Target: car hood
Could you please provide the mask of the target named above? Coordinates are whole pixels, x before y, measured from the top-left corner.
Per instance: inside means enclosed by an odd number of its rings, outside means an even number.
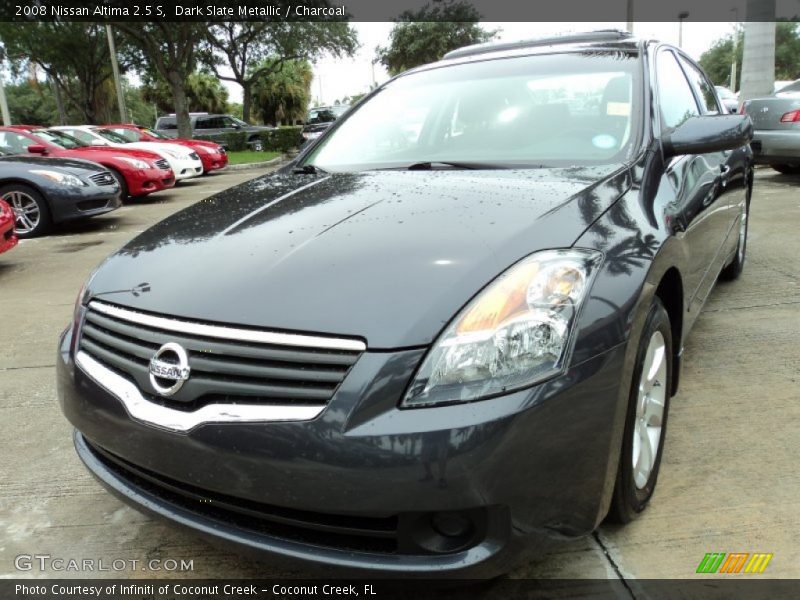
[[[95,160],[102,156],[109,157],[118,156],[122,156],[152,161],[160,159],[161,155],[153,151],[135,148],[106,146],[86,146],[67,150],[71,156],[79,156],[84,157],[88,160]]]
[[[167,152],[168,150],[177,153],[182,158],[188,158],[192,151],[187,147],[180,144],[169,142],[140,141],[138,142],[130,142],[121,146],[126,148],[143,150],[156,153],[162,156],[171,157]]]
[[[107,171],[104,167],[90,161],[77,159],[56,157],[42,157],[39,155],[27,155],[25,156],[12,156],[0,158],[0,165],[11,166],[24,169],[31,168],[44,168],[62,170],[78,176],[82,176],[87,174],[87,172],[93,174]]]
[[[136,309],[198,320],[270,329],[362,337],[372,349],[426,346],[473,295],[516,261],[537,250],[571,246],[585,229],[630,186],[627,168],[616,167],[522,170],[376,172],[319,176],[282,174],[258,178],[204,200],[173,215],[140,235],[103,263],[88,288],[91,296]]]

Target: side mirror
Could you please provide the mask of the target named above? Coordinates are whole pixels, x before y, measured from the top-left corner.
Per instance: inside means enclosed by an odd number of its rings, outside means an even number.
[[[240,129],[241,129],[241,125],[240,125],[237,123],[232,123],[231,126],[232,128],[237,130]]]
[[[40,144],[32,144],[27,147],[27,152],[31,154],[46,154],[47,150],[45,146]]]
[[[687,154],[700,154],[735,149],[749,143],[753,136],[753,125],[748,115],[720,115],[692,117],[664,136],[662,142],[665,158]]]

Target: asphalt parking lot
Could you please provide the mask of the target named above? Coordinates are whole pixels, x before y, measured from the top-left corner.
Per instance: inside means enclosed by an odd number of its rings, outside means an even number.
[[[759,169],[752,203],[748,263],[741,280],[716,287],[686,346],[680,393],[673,399],[665,452],[657,493],[642,518],[624,528],[604,526],[593,536],[566,545],[514,571],[510,577],[597,578],[691,578],[706,552],[766,552],[775,555],[762,577],[800,578],[800,545],[796,533],[800,502],[800,473],[797,468],[800,413],[800,260],[800,179]],[[190,534],[135,512],[105,492],[83,468],[72,448],[70,427],[56,406],[54,372],[56,338],[71,316],[76,295],[88,273],[105,257],[146,227],[210,194],[264,173],[264,169],[221,173],[185,183],[97,219],[61,228],[50,237],[20,242],[19,247],[0,258],[0,419],[6,428],[0,442],[0,577],[62,577],[99,576],[225,578],[278,577],[288,573],[214,547]],[[126,562],[125,570],[84,573],[15,569],[15,557],[22,554]],[[141,571],[143,563],[152,559],[192,560],[193,571]]]

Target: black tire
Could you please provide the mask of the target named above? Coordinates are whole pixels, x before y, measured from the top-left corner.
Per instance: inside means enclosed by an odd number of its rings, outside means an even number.
[[[52,228],[52,218],[48,204],[43,195],[35,189],[30,186],[19,183],[11,183],[0,187],[0,198],[7,202],[16,213],[21,210],[25,211],[25,216],[15,219],[15,232],[18,238],[23,239],[31,238],[43,235]]]
[[[620,523],[628,523],[637,517],[645,508],[654,492],[658,476],[666,434],[673,373],[673,344],[669,316],[660,299],[655,298],[649,310],[638,346],[627,410],[622,448],[611,506],[607,517],[609,521]],[[663,382],[654,379],[659,385],[652,388],[663,388],[664,392],[663,413],[660,421],[661,425],[660,435],[653,464],[649,472],[649,476],[641,486],[637,486],[634,471],[634,438],[639,411],[640,399],[639,391],[646,357],[651,340],[658,340],[656,333],[661,335],[664,349],[665,375]],[[641,459],[642,453],[641,447],[639,453]]]
[[[116,180],[119,186],[120,190],[120,198],[123,202],[128,199],[129,195],[127,183],[123,175],[115,169],[110,167],[106,167],[112,175]]]
[[[777,165],[770,165],[772,168],[780,173],[788,175],[800,175],[800,165],[782,164]]]

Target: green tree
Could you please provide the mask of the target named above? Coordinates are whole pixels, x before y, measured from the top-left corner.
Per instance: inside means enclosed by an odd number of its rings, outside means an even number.
[[[132,54],[145,64],[145,70],[162,78],[168,84],[172,99],[172,108],[176,115],[178,136],[189,138],[192,134],[186,91],[188,77],[194,72],[197,61],[198,40],[202,39],[209,27],[209,23],[189,21],[169,22],[155,21],[151,22],[127,22],[114,25],[125,34]]]
[[[390,34],[388,47],[376,47],[377,60],[385,66],[390,74],[394,75],[411,68],[440,60],[447,52],[463,46],[490,41],[498,32],[484,30],[478,23],[480,15],[474,7],[462,0],[433,0],[432,4],[427,4],[418,11],[405,11],[399,15]]]
[[[741,82],[741,70],[743,54],[743,34],[740,27],[736,32],[714,42],[711,48],[701,55],[699,62],[712,81],[716,85],[730,85],[730,71],[733,57],[734,35],[738,36],[737,45],[737,82]],[[800,24],[793,22],[777,22],[776,27],[775,70],[775,80],[792,80],[800,78]]]
[[[358,46],[356,32],[348,23],[339,21],[305,22],[241,22],[215,23],[209,27],[202,56],[204,61],[220,79],[236,82],[243,89],[243,119],[249,121],[254,87],[259,81],[280,70],[285,62],[299,60],[312,61],[326,53],[336,56],[352,55]],[[223,71],[222,66],[228,67],[230,73]]]
[[[37,125],[50,125],[57,122],[58,117],[54,95],[47,83],[27,80],[20,83],[4,86],[11,117],[13,123]]]
[[[4,47],[4,53],[17,73],[24,71],[32,64],[45,73],[50,81],[54,81],[70,113],[78,112],[77,120],[87,123],[95,123],[106,120],[115,104],[115,93],[112,80],[112,73],[104,25],[96,23],[66,22],[57,21],[30,23],[0,23],[0,34]],[[120,66],[124,69],[126,65],[124,60]]]
[[[283,61],[281,68],[265,78],[257,81],[254,86],[254,105],[261,114],[263,122],[277,125],[291,123],[304,119],[311,97],[311,84],[313,77],[311,66],[307,61]]]
[[[185,88],[186,102],[189,111],[200,112],[223,113],[228,112],[228,92],[218,79],[209,73],[201,72],[195,72],[187,76]],[[142,94],[144,100],[151,104],[155,104],[160,112],[172,112],[173,104],[173,97],[169,85],[160,77],[149,73],[144,76]]]

